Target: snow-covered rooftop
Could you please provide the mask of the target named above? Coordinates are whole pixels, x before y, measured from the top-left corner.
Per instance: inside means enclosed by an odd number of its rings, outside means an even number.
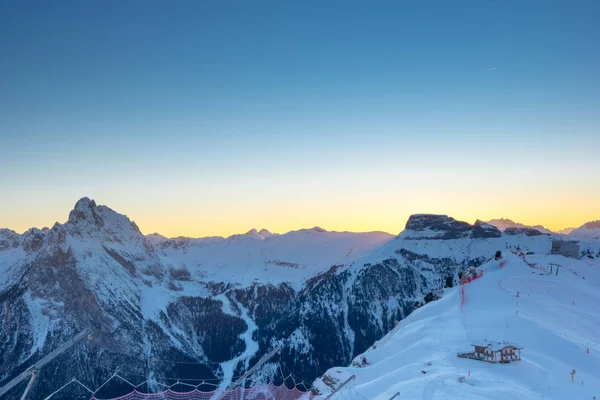
[[[481,347],[486,347],[493,351],[498,351],[506,347],[510,346],[521,349],[524,348],[517,343],[504,341],[503,342],[499,342],[483,340],[481,341],[476,341],[471,345]]]

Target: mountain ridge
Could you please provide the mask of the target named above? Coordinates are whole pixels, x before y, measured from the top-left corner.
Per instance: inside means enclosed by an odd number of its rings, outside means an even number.
[[[487,221],[480,221],[494,226],[503,231],[508,227],[531,228],[539,230],[543,233],[562,234],[567,234],[576,229],[582,227],[565,228],[557,231],[553,231],[544,227],[543,225],[528,225],[516,222],[509,218],[500,218]],[[277,233],[271,232],[267,229],[263,228],[259,230],[254,227],[248,231],[225,236],[212,235],[206,236],[165,236],[158,232],[154,232],[149,234],[145,234],[146,236],[157,235],[171,239],[181,238],[194,239],[199,239],[219,237],[226,238],[239,235],[247,234],[256,230],[257,234],[266,236],[284,234],[300,230],[309,230],[314,229],[328,231],[317,226],[312,228],[304,228],[292,229],[283,233]],[[77,203],[81,202],[80,206],[86,207],[91,201],[95,206],[95,201],[87,197],[82,197],[75,205],[71,212],[76,212],[79,207]],[[361,231],[353,231],[341,230],[331,232],[343,232],[364,233]],[[7,229],[20,235],[32,228],[28,228],[25,232],[20,233],[8,228],[0,228],[1,229]],[[365,231],[368,232],[375,232],[393,234],[380,230]],[[413,216],[424,215],[436,215],[434,214],[413,214]],[[42,230],[49,230],[48,226],[43,228],[35,228]]]
[[[499,230],[504,231],[508,228],[525,228],[534,229],[546,234],[553,234],[556,233],[548,229],[541,225],[537,225],[533,226],[527,225],[514,221],[510,219],[501,218],[499,219],[493,219],[486,222],[491,225],[496,226]]]
[[[591,221],[584,224],[578,228],[571,231],[567,236],[580,239],[590,239],[595,240],[600,239],[600,219],[595,221]]]

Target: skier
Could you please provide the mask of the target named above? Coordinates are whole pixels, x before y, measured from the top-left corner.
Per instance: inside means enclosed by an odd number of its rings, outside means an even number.
[[[571,376],[573,383],[574,381],[574,377],[576,373],[576,371],[574,368],[571,372]]]

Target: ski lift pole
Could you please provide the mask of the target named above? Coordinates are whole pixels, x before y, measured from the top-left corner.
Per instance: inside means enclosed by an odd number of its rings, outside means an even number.
[[[27,396],[33,385],[33,383],[37,376],[37,371],[35,370],[33,370],[31,374],[31,378],[20,400],[25,400]]]
[[[355,378],[355,375],[353,375],[350,377],[345,381],[336,389],[327,397],[324,399],[327,400],[331,399],[332,396],[339,391],[346,385]]]
[[[271,358],[282,350],[282,346],[277,346],[272,350],[268,353],[263,356],[257,363],[244,374],[234,382],[230,384],[227,388],[227,390],[232,390],[234,389],[263,364]]]
[[[84,338],[88,333],[90,329],[86,328],[72,338],[45,356],[15,378],[2,387],[0,387],[0,396],[2,396],[20,383],[30,377],[31,377],[25,393],[21,399],[25,399],[25,397],[31,388],[35,379],[41,368]]]

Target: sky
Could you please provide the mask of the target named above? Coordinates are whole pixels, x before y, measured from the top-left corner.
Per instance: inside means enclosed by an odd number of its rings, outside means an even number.
[[[0,225],[20,232],[65,221],[75,202],[84,195],[131,217],[145,233],[158,232],[167,236],[225,236],[261,227],[276,232],[319,226],[329,230],[400,232],[411,213],[447,214],[464,221],[505,217],[527,224],[542,224],[554,230],[600,219],[600,51],[600,2],[552,0],[402,1],[152,1],[62,1],[4,0],[0,4]]]

